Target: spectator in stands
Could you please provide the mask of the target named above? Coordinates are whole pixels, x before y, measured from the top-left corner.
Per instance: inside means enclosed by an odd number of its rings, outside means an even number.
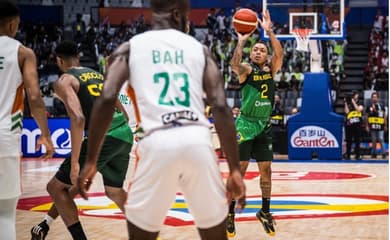
[[[294,75],[291,75],[290,84],[290,88],[291,90],[295,90],[296,91],[300,89],[301,83],[298,79],[297,81],[296,75],[292,74]]]
[[[296,90],[300,90],[301,87],[304,79],[304,76],[302,71],[299,66],[295,67],[294,72],[291,73],[291,78],[290,82],[291,86],[291,89]]]
[[[353,92],[351,96],[347,96],[344,100],[344,107],[346,116],[345,125],[346,148],[346,152],[343,157],[346,159],[351,159],[351,153],[352,143],[354,143],[355,147],[354,151],[356,156],[355,157],[356,160],[361,160],[360,150],[360,146],[362,130],[362,120],[363,122],[362,116],[363,106],[358,104],[359,96],[359,92]]]
[[[72,25],[74,36],[74,40],[78,43],[82,42],[84,38],[84,34],[86,33],[86,27],[85,23],[82,19],[82,15],[81,14],[77,14],[76,16],[76,20]]]
[[[389,52],[385,51],[382,53],[381,64],[381,70],[383,70],[385,74],[388,74],[389,72],[389,60],[388,53]]]
[[[279,95],[275,94],[274,99],[274,105],[272,111],[271,118],[271,122],[273,129],[284,129],[284,110],[282,105],[281,100]]]
[[[211,8],[208,14],[206,22],[207,28],[213,32],[217,29],[218,25],[216,14],[216,10],[215,8]]]
[[[371,157],[375,159],[377,155],[377,151],[376,146],[379,141],[381,148],[382,159],[386,158],[386,154],[384,146],[384,132],[387,131],[387,118],[385,108],[382,104],[379,103],[378,93],[374,91],[371,95],[371,101],[370,105],[366,107],[366,113],[367,119],[366,130],[370,133],[372,145],[371,152]]]

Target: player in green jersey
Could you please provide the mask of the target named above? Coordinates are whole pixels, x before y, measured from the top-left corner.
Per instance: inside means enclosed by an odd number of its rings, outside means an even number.
[[[266,43],[261,41],[257,42],[251,49],[249,63],[242,62],[243,48],[248,39],[253,32],[246,34],[237,33],[238,37],[238,41],[231,61],[232,71],[238,76],[242,94],[242,100],[241,113],[236,120],[237,136],[239,142],[240,162],[241,173],[244,175],[248,166],[250,158],[256,159],[261,177],[260,178],[260,186],[262,194],[262,208],[255,214],[263,225],[266,232],[272,236],[275,234],[274,221],[270,211],[271,183],[271,164],[273,157],[270,117],[272,113],[272,109],[274,102],[275,88],[273,78],[282,65],[283,57],[283,49],[280,43],[272,31],[272,23],[268,10],[262,14],[262,20],[259,19],[259,23],[269,36],[273,52],[271,57]],[[230,206],[227,227],[227,234],[231,237],[235,235],[234,214],[235,202],[233,201]]]
[[[74,186],[76,182],[80,169],[84,165],[86,158],[88,135],[88,124],[93,106],[95,101],[100,95],[103,85],[104,78],[102,74],[92,69],[80,66],[78,54],[76,45],[72,42],[64,41],[56,47],[57,62],[58,66],[65,73],[55,82],[55,90],[57,94],[63,101],[70,119],[71,143],[72,149],[71,156],[65,159],[54,176],[47,185],[47,189],[54,203],[42,222],[31,229],[32,240],[45,239],[51,222],[60,214],[73,239],[82,240],[87,239],[79,220],[78,215],[78,211],[73,199],[79,190]],[[129,153],[131,149],[133,140],[133,136],[125,116],[122,111],[123,109],[118,100],[111,124],[105,138],[96,168],[102,174],[106,195],[113,201],[123,210],[123,206],[126,199],[126,194],[122,187],[126,174],[129,162]]]

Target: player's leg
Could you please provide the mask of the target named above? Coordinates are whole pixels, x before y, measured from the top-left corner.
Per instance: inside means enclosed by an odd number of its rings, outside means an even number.
[[[50,180],[47,186],[47,189],[55,205],[57,210],[63,221],[67,227],[73,238],[73,239],[82,240],[87,239],[79,220],[77,207],[73,199],[74,197],[69,194],[69,190],[71,186],[70,181],[66,183],[58,179],[58,172],[57,175]],[[69,173],[62,173],[64,177],[66,174],[69,179]]]
[[[182,172],[179,183],[190,212],[193,217],[202,239],[227,239],[226,228],[226,217],[228,213],[227,205],[226,192],[225,186],[221,177],[220,170],[218,166],[218,161],[211,146],[206,145],[200,146],[195,145],[190,147],[185,150],[186,154],[182,161]]]
[[[251,156],[253,141],[254,140],[249,140],[243,142],[239,144],[240,165],[240,169],[242,176],[245,176],[246,171],[249,164],[249,159],[250,161]],[[235,220],[235,206],[236,202],[234,199],[230,202],[229,207],[229,211],[227,219],[226,230],[228,237],[234,237],[236,234],[234,218]]]
[[[77,207],[73,199],[76,194],[71,190],[72,185],[70,177],[71,166],[70,162],[70,158],[66,158],[60,167],[55,176],[51,179],[47,185],[47,189],[52,198],[52,199],[59,214],[62,218],[69,231],[74,239],[81,240],[86,239],[86,236],[79,220]],[[82,168],[85,162],[86,154],[87,140],[85,139],[82,143],[79,160],[80,168]]]
[[[345,126],[345,132],[346,148],[346,152],[344,156],[344,159],[350,159],[351,157],[352,138],[352,127],[350,126]]]
[[[158,236],[159,232],[152,232],[146,231],[138,227],[132,223],[128,220],[127,219],[127,224],[129,240],[156,240]]]
[[[176,144],[171,142],[176,138],[169,135],[170,130],[164,130],[153,133],[138,143],[137,148],[137,154],[140,160],[136,165],[134,176],[131,181],[127,195],[127,200],[125,206],[125,212],[128,223],[129,240],[155,240],[162,226],[169,208],[171,207],[175,200],[175,197],[178,186],[179,172],[179,165],[176,161],[186,154],[179,156],[176,150]]]
[[[371,156],[372,158],[376,158],[377,157],[376,148],[377,143],[378,131],[374,130],[371,130],[370,132],[372,145],[371,152]]]
[[[126,193],[123,188],[123,185],[126,175],[129,164],[129,154],[131,150],[132,146],[130,143],[108,136],[107,135],[100,153],[99,158],[97,165],[98,171],[102,174],[104,183],[106,196],[109,198],[124,212],[124,204],[126,200]]]
[[[16,209],[18,198],[21,194],[20,173],[20,169],[19,136],[11,134],[1,134],[0,155],[0,239],[5,239],[16,240],[16,231],[15,227],[16,219]]]
[[[272,141],[271,132],[269,128],[264,130],[263,134],[256,138],[253,147],[254,156],[256,159],[258,167],[260,174],[260,185],[262,197],[262,207],[256,214],[257,217],[262,224],[267,234],[274,236],[275,234],[274,220],[270,211],[270,206],[272,183],[272,172],[271,165],[273,158]]]
[[[355,127],[354,128],[354,134],[355,150],[355,156],[356,160],[361,160],[360,148],[361,138],[362,130],[361,126],[357,126]]]
[[[41,222],[32,227],[31,231],[31,239],[34,240],[44,240],[49,232],[51,223],[59,216],[58,212],[56,208],[55,204],[52,204],[50,208],[46,214]],[[68,192],[70,193],[68,194],[74,198],[77,195],[78,191],[76,187],[71,187]]]
[[[0,233],[0,239],[15,240],[16,240],[16,229],[15,225],[16,219],[16,207],[18,200],[17,196],[16,198],[4,199],[0,199],[0,224],[1,228]]]
[[[200,238],[205,240],[208,239],[221,239],[219,240],[227,239],[225,231],[226,231],[226,218],[225,220],[216,226],[210,228],[204,229],[198,228],[199,234],[202,237]]]
[[[384,130],[380,130],[379,132],[378,130],[378,139],[380,143],[381,148],[382,158],[385,159],[387,154],[386,153],[385,147],[384,144]]]

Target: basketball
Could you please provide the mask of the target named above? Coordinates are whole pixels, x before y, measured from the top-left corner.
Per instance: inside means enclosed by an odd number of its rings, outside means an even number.
[[[256,12],[250,9],[246,8],[241,8],[234,14],[232,22],[233,22],[233,26],[236,31],[242,34],[250,33],[251,32],[255,29],[257,28],[258,20]]]

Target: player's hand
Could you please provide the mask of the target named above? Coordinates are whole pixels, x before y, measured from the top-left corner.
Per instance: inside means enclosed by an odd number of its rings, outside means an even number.
[[[54,151],[54,147],[52,141],[49,134],[49,136],[42,136],[42,135],[38,138],[36,146],[36,151],[38,151],[42,145],[44,145],[46,150],[46,153],[39,158],[46,160],[53,157]]]
[[[244,34],[240,33],[236,31],[235,31],[238,37],[238,41],[245,42],[246,42],[253,33],[255,30],[256,32],[256,28],[254,28],[251,32]]]
[[[77,180],[77,186],[79,190],[79,194],[86,200],[88,200],[88,197],[87,192],[89,189],[92,183],[93,179],[96,174],[97,171],[96,164],[86,162]]]
[[[237,208],[240,212],[245,208],[246,202],[246,188],[241,174],[239,170],[237,169],[238,170],[233,170],[229,175],[227,179],[226,186],[228,202],[230,203],[232,199],[236,199],[236,210]]]
[[[258,21],[260,25],[265,31],[269,31],[272,30],[272,23],[270,15],[268,10],[267,10],[262,13],[262,20],[260,19],[258,19]]]

